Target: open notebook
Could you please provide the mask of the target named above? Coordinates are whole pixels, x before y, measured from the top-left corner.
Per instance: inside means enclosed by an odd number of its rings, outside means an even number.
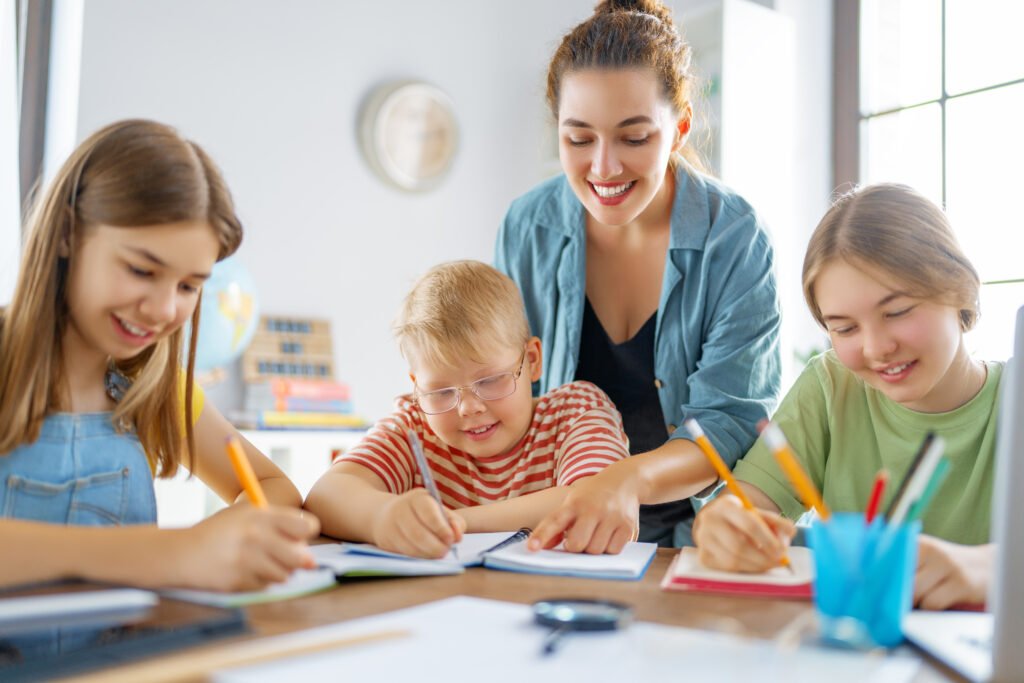
[[[466,567],[479,566],[512,571],[606,579],[640,579],[656,552],[656,545],[651,543],[629,543],[620,555],[592,555],[572,553],[557,549],[532,552],[527,550],[524,542],[529,534],[528,529],[514,532],[467,534],[455,548],[456,552],[437,560],[415,558],[386,551],[369,544],[333,544],[313,546],[311,550],[320,567],[332,568],[339,577],[384,576],[414,576],[456,574],[463,572]]]
[[[222,607],[241,607],[254,604],[290,599],[322,591],[337,585],[334,572],[329,569],[318,568],[310,570],[301,569],[294,571],[288,579],[280,583],[273,584],[260,591],[230,593],[185,589],[176,589],[161,591],[165,596],[179,600]]]
[[[161,592],[169,598],[222,607],[237,607],[300,597],[334,587],[337,578],[383,577],[449,575],[462,573],[466,567],[479,566],[514,571],[608,579],[640,579],[654,556],[656,545],[648,543],[631,543],[618,555],[587,555],[555,550],[528,552],[523,542],[529,535],[529,529],[512,532],[466,534],[456,548],[456,553],[438,560],[416,558],[386,551],[369,544],[340,543],[315,545],[309,549],[320,568],[313,570],[296,570],[286,581],[255,592],[227,593],[193,590],[167,590]]]
[[[676,591],[692,591],[735,595],[810,599],[812,595],[814,572],[812,551],[805,547],[789,547],[788,553],[793,571],[780,566],[767,572],[751,574],[709,569],[700,563],[696,547],[683,547],[670,565],[660,586],[665,590]]]
[[[525,539],[530,532],[469,534],[459,546],[460,564],[450,556],[442,560],[423,560],[388,552],[368,544],[325,544],[312,546],[310,550],[320,568],[312,570],[297,570],[284,582],[270,585],[262,591],[231,593],[179,589],[162,591],[168,597],[186,601],[223,607],[236,607],[295,598],[325,590],[336,585],[336,577],[345,578],[384,576],[414,576],[456,574],[464,571],[464,566],[482,565],[482,556],[486,552],[505,542],[514,542]]]

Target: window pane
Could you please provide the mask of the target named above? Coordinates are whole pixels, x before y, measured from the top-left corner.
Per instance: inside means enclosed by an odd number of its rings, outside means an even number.
[[[1024,78],[1024,50],[1020,42],[1021,29],[1024,25],[1024,3],[1019,0],[947,0],[947,34],[946,73],[947,93],[953,94]]]
[[[947,102],[947,213],[968,255],[978,269],[983,281],[1024,277],[1024,217],[1020,211],[1024,188],[1024,130],[1020,127],[1024,117],[1024,83],[952,99]]]
[[[864,183],[884,182],[900,182],[911,186],[940,205],[942,201],[941,174],[941,110],[939,104],[931,104],[882,116],[866,119],[862,124],[861,178]]]
[[[981,306],[981,316],[975,328],[965,336],[968,350],[976,357],[985,360],[1007,360],[1013,353],[1013,344],[1017,309],[1024,304],[1024,284],[1012,284],[988,285],[982,287],[980,298]]]
[[[885,111],[899,106],[912,105],[939,98],[941,94],[941,0],[863,0],[861,13],[860,70],[861,109],[863,113]]]

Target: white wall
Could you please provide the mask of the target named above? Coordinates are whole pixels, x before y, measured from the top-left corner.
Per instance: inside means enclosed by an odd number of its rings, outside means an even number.
[[[239,256],[258,281],[263,312],[329,317],[333,321],[338,376],[352,385],[357,410],[372,419],[389,410],[393,396],[407,389],[406,369],[390,337],[390,322],[413,278],[436,262],[457,257],[490,260],[495,233],[509,201],[537,182],[551,166],[542,142],[545,122],[544,79],[548,60],[564,31],[590,14],[594,0],[523,0],[513,3],[450,0],[432,3],[409,0],[387,3],[310,0],[288,3],[265,0],[90,0],[85,4],[78,139],[107,122],[130,116],[151,117],[175,125],[206,148],[224,170],[248,233]],[[361,158],[355,133],[360,102],[375,85],[398,78],[422,78],[450,94],[461,125],[461,150],[449,178],[438,190],[422,195],[403,194],[380,183]],[[818,134],[807,144],[808,167],[798,176],[816,196],[806,214],[821,215],[821,181],[829,169]],[[806,31],[818,31],[818,2],[790,0]],[[827,105],[831,90],[810,91],[815,112]],[[797,59],[802,65],[827,62],[829,51]],[[674,2],[676,17],[704,1]],[[805,50],[819,50],[821,41],[816,34]],[[808,86],[818,87],[817,73]]]
[[[791,334],[795,337],[790,344],[796,353],[801,354],[813,348],[823,348],[826,338],[811,316],[802,297],[800,277],[804,251],[810,235],[828,207],[834,189],[832,179],[832,98],[833,74],[832,3],[819,0],[775,0],[775,10],[793,19],[795,35],[796,86],[794,107],[796,132],[792,160],[792,184],[796,197],[794,205],[793,244],[796,252],[787,255],[790,266],[786,272],[779,272],[779,278],[795,296],[783,302],[783,311]]]

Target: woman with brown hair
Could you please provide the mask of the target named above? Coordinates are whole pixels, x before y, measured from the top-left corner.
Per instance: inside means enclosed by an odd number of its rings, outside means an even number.
[[[557,124],[562,175],[541,184],[512,203],[498,237],[495,263],[521,287],[533,333],[541,337],[546,364],[540,392],[574,380],[589,380],[606,391],[622,413],[633,456],[576,486],[564,505],[543,521],[530,540],[534,547],[553,544],[564,536],[567,549],[589,552],[618,552],[639,528],[639,538],[675,546],[688,541],[693,511],[688,499],[715,481],[716,475],[682,425],[685,418],[696,418],[730,465],[754,443],[757,422],[769,416],[781,384],[778,339],[780,319],[769,238],[751,206],[702,171],[687,143],[692,129],[690,49],[674,26],[670,12],[657,0],[606,0],[597,6],[592,16],[565,35],[549,66],[547,97]]]

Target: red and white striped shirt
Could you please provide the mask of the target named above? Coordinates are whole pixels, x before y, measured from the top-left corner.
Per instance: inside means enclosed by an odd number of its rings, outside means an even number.
[[[564,486],[596,473],[611,464],[629,456],[628,443],[618,411],[605,393],[590,382],[577,381],[557,388],[538,398],[528,432],[509,452],[485,458],[476,458],[443,442],[428,426],[423,415],[407,394],[396,399],[397,412],[379,421],[360,444],[340,456],[337,460],[358,463],[376,474],[391,493],[400,494],[423,485],[406,436],[408,430],[413,429],[423,442],[425,456],[445,505],[451,508],[461,508],[497,502],[557,486]]]

